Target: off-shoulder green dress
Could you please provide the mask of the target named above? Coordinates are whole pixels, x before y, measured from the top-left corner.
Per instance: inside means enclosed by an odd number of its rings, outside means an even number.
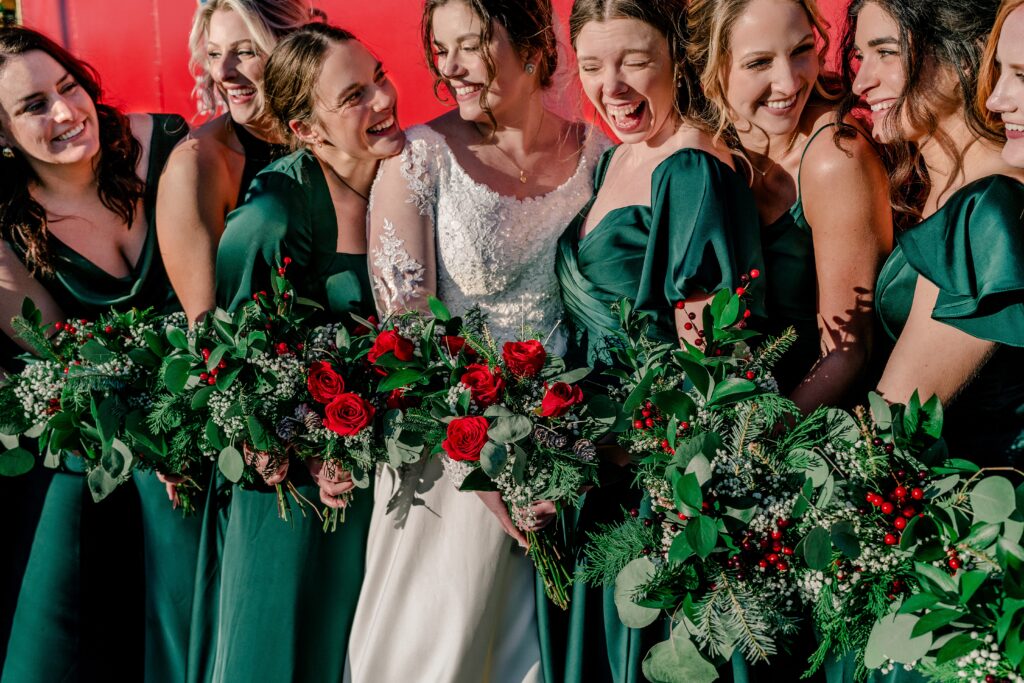
[[[580,233],[594,200],[586,205],[560,238],[555,263],[570,327],[570,354],[597,367],[611,365],[618,319],[610,311],[610,305],[624,298],[652,316],[651,333],[662,340],[676,341],[674,304],[692,294],[740,286],[740,275],[754,268],[763,269],[758,217],[752,194],[742,177],[711,154],[683,148],[660,162],[651,177],[651,206],[633,205],[613,209],[581,239]],[[611,589],[597,589],[575,584],[568,613],[543,603],[537,613],[541,624],[545,679],[547,683],[642,682],[641,663],[650,647],[667,636],[663,622],[644,630],[626,628],[619,621]],[[615,482],[588,492],[574,529],[578,543],[600,523],[621,519],[622,508],[639,506],[642,493],[629,485],[629,474]],[[595,197],[599,193],[617,146],[605,152],[595,169]],[[760,313],[760,291],[755,287],[753,306]],[[543,602],[543,589],[538,588],[537,594]]]
[[[910,315],[918,278],[923,277],[937,286],[940,291],[930,317],[977,338],[999,343],[996,351],[969,384],[944,411],[944,434],[952,457],[969,459],[983,466],[1021,465],[1024,454],[1024,303],[1024,184],[1008,176],[991,175],[967,184],[952,195],[941,208],[918,225],[898,235],[896,247],[881,270],[876,287],[876,310],[884,330],[893,342],[897,341]],[[854,664],[849,657],[826,664],[828,683],[853,683]],[[919,683],[924,678],[898,668],[890,675],[873,674],[871,683]],[[945,350],[938,348],[933,351],[941,357]]]
[[[346,521],[334,533],[324,533],[315,515],[294,512],[291,523],[278,519],[274,489],[235,487],[230,505],[222,554],[219,616],[214,681],[273,681],[277,683],[336,683],[342,680],[348,637],[362,581],[366,539],[372,506],[372,489],[357,491],[346,513]],[[330,321],[347,321],[350,311],[366,317],[374,310],[365,254],[336,253],[337,219],[322,167],[310,152],[302,150],[271,163],[254,179],[245,202],[229,215],[217,256],[217,303],[230,309],[247,301],[255,290],[268,289],[270,269],[287,255],[292,261],[287,272],[299,295],[326,304]],[[288,476],[306,498],[318,505],[319,492],[302,463],[292,462]]]
[[[183,680],[188,643],[195,565],[200,527],[198,518],[183,519],[180,512],[171,509],[164,487],[152,473],[133,473],[138,494],[123,486],[98,505],[91,500],[78,459],[67,455],[61,470],[55,473],[48,487],[16,609],[2,679],[3,683],[54,681],[128,680],[176,683]],[[54,239],[55,273],[41,282],[68,316],[92,319],[104,311],[152,307],[168,313],[179,309],[160,257],[156,236],[155,207],[158,179],[172,148],[189,130],[181,117],[173,115],[154,115],[143,206],[148,232],[139,259],[126,277],[112,276],[64,244]]]

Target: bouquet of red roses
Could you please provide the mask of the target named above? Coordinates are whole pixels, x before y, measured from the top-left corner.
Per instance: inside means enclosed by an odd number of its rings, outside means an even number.
[[[422,340],[432,347],[421,354],[445,367],[447,382],[434,392],[417,392],[423,406],[404,411],[406,424],[430,424],[425,438],[445,460],[447,473],[464,490],[499,490],[514,523],[526,533],[529,554],[545,584],[547,595],[563,609],[567,607],[571,560],[552,528],[535,532],[533,504],[538,501],[553,501],[557,507],[578,505],[581,489],[596,482],[598,462],[595,441],[607,432],[618,413],[606,395],[585,396],[578,383],[588,375],[591,368],[567,369],[564,359],[548,352],[538,339],[529,337],[500,344],[494,340],[481,313],[471,310],[462,321],[453,318],[439,301],[431,301],[436,321],[448,327]],[[458,335],[451,329],[453,320],[458,324]]]

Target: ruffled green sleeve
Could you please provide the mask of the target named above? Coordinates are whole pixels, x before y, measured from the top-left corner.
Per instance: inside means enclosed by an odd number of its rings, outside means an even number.
[[[952,197],[937,214],[899,236],[898,240],[910,265],[940,289],[932,315],[934,319],[955,327],[975,337],[1013,346],[1024,347],[1024,184],[1006,176],[993,175],[971,184]]]
[[[293,177],[282,173],[265,171],[257,176],[250,187],[247,200],[227,217],[225,230],[218,247],[216,263],[216,288],[218,305],[232,310],[250,298],[255,291],[269,290],[270,267],[280,264],[284,256],[290,256],[296,264],[296,271],[309,262],[313,245],[311,220],[303,186]]]
[[[652,221],[644,271],[637,298],[637,307],[642,310],[662,311],[679,301],[700,292],[711,293],[724,288],[734,289],[741,285],[740,276],[754,268],[764,270],[759,231],[759,220],[753,196],[742,177],[715,157],[703,151],[688,149],[676,153],[659,166],[652,179]],[[763,306],[763,287],[754,287],[750,301],[755,313],[760,313]]]

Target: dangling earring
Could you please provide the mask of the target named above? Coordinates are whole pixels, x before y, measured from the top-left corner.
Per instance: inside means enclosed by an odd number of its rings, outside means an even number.
[[[533,75],[535,71],[535,65],[532,63],[527,63],[525,67],[526,74]]]
[[[5,158],[12,159],[15,155],[13,150],[10,147],[6,146],[2,150],[2,156]]]

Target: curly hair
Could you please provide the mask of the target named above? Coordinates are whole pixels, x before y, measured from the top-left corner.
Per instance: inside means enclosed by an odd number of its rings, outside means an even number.
[[[950,188],[962,171],[963,151],[940,127],[939,112],[959,109],[966,123],[978,139],[1002,142],[998,133],[979,112],[976,106],[980,71],[985,42],[995,20],[999,0],[931,0],[927,3],[910,0],[853,0],[848,9],[845,28],[841,43],[841,74],[846,93],[839,107],[839,115],[846,115],[861,106],[860,98],[851,89],[856,76],[854,61],[857,51],[855,39],[858,16],[867,3],[873,3],[891,17],[898,27],[899,54],[906,81],[904,87],[886,117],[887,122],[906,121],[925,138],[933,139],[954,159],[954,169],[945,188]],[[892,203],[895,210],[920,214],[918,207],[931,188],[919,147],[911,141],[903,140],[889,146],[891,173]],[[933,77],[935,68],[947,70],[956,77],[956,87],[950,92],[935,87]],[[901,132],[895,129],[893,137],[899,140]]]
[[[537,66],[540,88],[545,89],[551,87],[558,64],[557,40],[553,24],[553,12],[551,0],[425,0],[421,23],[421,36],[428,67],[434,78],[434,94],[441,100],[440,87],[446,80],[436,65],[433,43],[433,17],[435,10],[455,1],[462,2],[474,12],[481,21],[480,39],[482,48],[490,44],[493,37],[493,26],[495,22],[504,28],[514,49],[525,59],[531,52],[541,55]],[[481,49],[481,55],[487,71],[487,80],[482,89],[480,97],[481,106],[488,118],[493,129],[497,128],[497,123],[487,101],[489,89],[496,75],[496,69],[488,49]]]
[[[145,183],[138,177],[136,169],[142,154],[142,144],[133,136],[128,118],[116,108],[102,103],[102,90],[98,76],[94,69],[45,36],[27,27],[0,27],[0,70],[13,57],[37,50],[46,53],[62,66],[89,96],[96,108],[99,126],[100,152],[94,163],[99,198],[104,206],[115,214],[130,228],[134,221],[139,202],[145,194]],[[0,186],[0,235],[25,254],[26,264],[31,272],[50,276],[53,271],[52,242],[48,230],[46,209],[30,195],[30,184],[38,180],[25,156],[15,148],[13,158],[0,157],[0,177],[7,179]]]
[[[263,58],[269,56],[279,40],[292,31],[314,20],[326,20],[324,13],[311,7],[309,0],[208,0],[199,6],[194,16],[189,37],[190,60],[189,67],[196,82],[192,92],[200,116],[215,114],[225,105],[219,98],[207,65],[206,44],[211,19],[216,10],[233,11],[241,18],[251,35],[256,48]]]
[[[699,128],[711,131],[706,114],[708,106],[699,82],[686,53],[688,40],[685,16],[686,5],[685,0],[575,0],[569,20],[570,40],[574,48],[585,25],[591,22],[601,22],[616,18],[636,19],[645,23],[659,31],[667,39],[670,60],[674,67],[674,79],[676,86],[675,109],[680,118]]]

